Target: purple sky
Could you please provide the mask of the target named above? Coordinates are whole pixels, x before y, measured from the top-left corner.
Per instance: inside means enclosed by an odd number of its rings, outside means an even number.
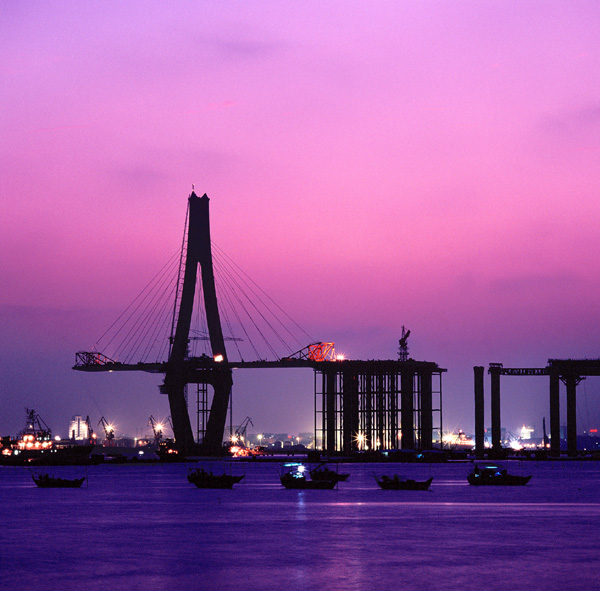
[[[71,414],[104,415],[132,435],[146,433],[148,416],[167,416],[168,404],[155,387],[161,380],[149,375],[89,375],[71,371],[75,351],[89,348],[179,246],[190,185],[211,198],[212,239],[307,331],[353,358],[395,358],[402,325],[411,328],[411,356],[448,368],[444,381],[444,426],[473,428],[473,365],[545,366],[549,357],[598,358],[600,130],[600,5],[595,1],[381,2],[70,2],[0,2],[0,275],[0,434],[12,434],[22,427],[25,406],[35,408],[55,431],[65,433]],[[251,415],[257,430],[310,431],[313,426],[312,372],[291,378],[284,374],[235,376],[234,424]],[[540,427],[542,416],[549,416],[546,378],[503,380],[503,425],[514,430],[525,422]],[[579,429],[600,428],[600,382],[589,378],[579,388]]]

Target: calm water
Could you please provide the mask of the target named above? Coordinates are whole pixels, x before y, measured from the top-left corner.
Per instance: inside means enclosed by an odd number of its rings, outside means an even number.
[[[226,589],[246,590],[315,589],[503,589],[600,589],[600,464],[591,462],[513,463],[509,472],[534,475],[528,487],[473,487],[465,483],[469,465],[352,464],[339,467],[352,476],[335,491],[289,491],[278,484],[278,464],[236,464],[231,470],[246,477],[233,491],[199,490],[186,481],[186,465],[102,466],[88,468],[89,486],[80,490],[37,489],[27,469],[0,467],[0,590],[19,591],[28,589],[157,591],[161,590]],[[435,477],[430,491],[379,491],[372,474],[395,473],[419,479]],[[56,468],[54,474],[69,477],[86,474],[83,468]]]

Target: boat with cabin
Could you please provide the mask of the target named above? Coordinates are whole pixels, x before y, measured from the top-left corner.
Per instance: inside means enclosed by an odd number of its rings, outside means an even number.
[[[15,466],[47,466],[70,465],[87,465],[91,463],[90,454],[94,447],[95,443],[85,441],[79,444],[71,440],[61,441],[59,437],[53,437],[51,430],[35,410],[26,408],[26,427],[15,437],[3,437],[0,441],[0,465]]]
[[[532,477],[531,475],[527,476],[513,475],[508,473],[507,469],[501,466],[489,464],[476,464],[473,470],[467,477],[469,484],[477,486],[483,485],[500,486],[505,486],[526,485]]]
[[[302,463],[294,462],[292,463],[287,463],[283,465],[283,471],[280,477],[281,484],[287,489],[298,489],[302,490],[307,489],[330,490],[336,487],[339,480],[334,478],[324,479],[316,479],[312,478],[310,470]]]

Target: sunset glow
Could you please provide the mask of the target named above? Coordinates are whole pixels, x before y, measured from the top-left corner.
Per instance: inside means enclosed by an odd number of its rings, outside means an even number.
[[[315,340],[336,345],[350,359],[395,359],[403,325],[411,329],[409,356],[444,366],[444,421],[469,428],[473,421],[473,366],[502,361],[507,366],[544,367],[548,358],[598,358],[600,137],[598,2],[371,2],[235,3],[235,11],[225,3],[72,2],[4,2],[0,7],[1,86],[0,267],[2,411],[0,434],[16,433],[22,426],[23,406],[35,407],[58,432],[74,413],[119,417],[120,427],[133,434],[146,424],[148,415],[168,416],[168,402],[158,391],[160,375],[136,374],[87,375],[71,371],[76,351],[88,350],[181,245],[187,199],[193,185],[211,199],[211,238]],[[313,374],[272,372],[267,375],[234,373],[234,423],[252,415],[258,430],[311,431],[313,424]],[[547,379],[507,380],[502,415],[506,427],[537,426],[548,413]],[[580,388],[581,430],[600,427],[599,380],[590,377]]]

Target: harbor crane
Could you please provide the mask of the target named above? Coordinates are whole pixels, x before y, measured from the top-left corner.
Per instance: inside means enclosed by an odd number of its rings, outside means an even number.
[[[94,430],[91,423],[89,415],[87,415],[85,421],[85,423],[87,427],[87,437],[90,442],[94,439]]]
[[[26,428],[22,433],[39,433],[43,437],[50,439],[52,435],[52,432],[50,428],[35,410],[26,408]]]
[[[163,432],[163,427],[162,423],[157,422],[151,414],[149,420],[149,424],[152,428],[154,437],[155,445],[158,446],[162,438]]]
[[[245,437],[248,424],[254,426],[251,419],[248,415],[236,430],[234,435],[233,440],[237,442],[244,442]]]
[[[98,424],[101,424],[104,430],[105,434],[105,439],[108,446],[111,446],[111,443],[115,436],[114,430],[114,426],[107,422],[104,416],[102,416]]]

